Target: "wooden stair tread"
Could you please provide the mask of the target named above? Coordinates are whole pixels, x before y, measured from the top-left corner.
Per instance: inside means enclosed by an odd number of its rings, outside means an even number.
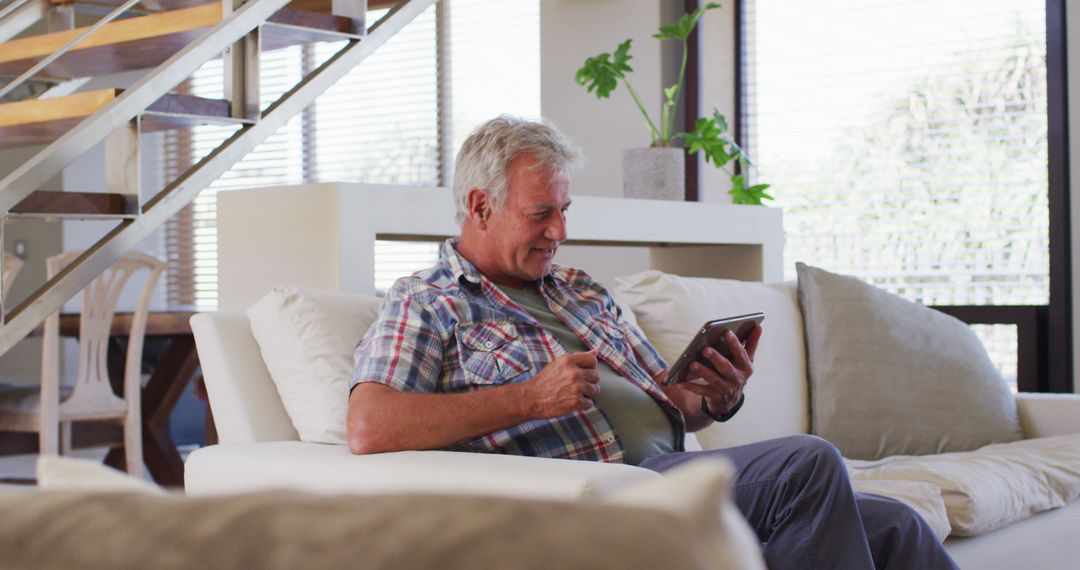
[[[49,143],[57,139],[78,123],[119,96],[121,89],[103,89],[48,99],[40,99],[0,104],[0,149]],[[168,94],[149,106],[143,114],[142,131],[149,132],[202,124],[239,124],[244,122],[230,117],[230,105],[228,101],[185,95]]]
[[[61,79],[102,75],[156,66],[200,36],[208,28],[222,21],[221,2],[214,2],[117,21],[107,24],[43,70],[40,76]],[[0,74],[18,75],[65,45],[85,30],[81,28],[16,39],[0,45]],[[285,8],[273,15],[267,22],[309,28],[337,34],[356,33],[351,19],[324,13]],[[275,49],[318,38],[297,38],[295,34],[275,34],[272,29],[264,28],[264,49]]]
[[[135,7],[148,11],[162,11],[179,9],[214,2],[216,0],[144,0]],[[292,9],[327,13],[331,12],[331,0],[295,0],[286,6]],[[76,0],[50,0],[50,4],[54,5],[83,4],[116,7],[123,4],[125,0]],[[368,10],[388,9],[397,4],[399,0],[367,0]]]
[[[38,190],[32,193],[13,207],[11,213],[15,215],[50,217],[116,217],[131,216],[135,214],[135,197],[124,194]]]

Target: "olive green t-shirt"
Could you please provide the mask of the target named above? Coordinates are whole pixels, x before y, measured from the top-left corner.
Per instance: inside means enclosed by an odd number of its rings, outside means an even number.
[[[636,465],[647,458],[674,451],[674,432],[670,422],[659,405],[645,392],[626,379],[618,375],[611,367],[601,360],[598,365],[600,391],[595,400],[596,405],[610,421],[626,452],[626,463]],[[522,289],[499,287],[511,300],[527,311],[570,352],[582,352],[588,349],[582,340],[557,316],[552,312],[535,284],[530,284]]]

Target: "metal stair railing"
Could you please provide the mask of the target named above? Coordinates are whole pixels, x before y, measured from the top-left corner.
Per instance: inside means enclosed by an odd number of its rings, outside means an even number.
[[[0,11],[0,42],[7,41],[47,16],[49,8],[48,0],[16,0]]]
[[[350,39],[345,46],[262,112],[257,121],[243,126],[208,155],[183,173],[147,202],[135,218],[123,220],[95,244],[11,311],[0,328],[0,354],[6,352],[122,255],[189,203],[207,186],[308,105],[437,0],[403,0],[367,31],[366,37]],[[126,124],[205,62],[216,57],[287,4],[291,0],[253,0],[229,15],[216,27],[177,53],[111,102],[24,163],[0,182],[0,213],[4,214],[79,156]]]
[[[0,98],[2,98],[26,81],[33,77],[47,66],[61,57],[77,45],[106,25],[116,19],[142,0],[126,0],[124,3],[86,29],[86,30],[56,51],[33,66],[18,77],[0,89]]]

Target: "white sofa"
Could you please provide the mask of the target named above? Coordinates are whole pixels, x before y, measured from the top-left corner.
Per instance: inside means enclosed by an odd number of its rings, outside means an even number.
[[[661,477],[656,473],[632,466],[519,457],[429,451],[353,456],[345,446],[302,442],[286,410],[244,312],[196,314],[191,321],[221,443],[194,451],[187,461],[185,479],[188,494],[199,495],[284,487],[320,492],[362,492],[416,491],[482,493],[565,499],[586,498],[629,481]],[[766,311],[766,329],[743,410],[733,420],[697,433],[702,446],[709,448],[734,445],[808,431],[810,420],[803,331],[794,286],[715,281],[711,287],[729,288],[732,306]],[[1080,500],[976,537],[950,537],[945,544],[962,568],[1072,568],[1080,556]],[[1019,394],[1015,400],[1026,439],[1080,433],[1080,396]],[[658,342],[662,353],[672,350]]]

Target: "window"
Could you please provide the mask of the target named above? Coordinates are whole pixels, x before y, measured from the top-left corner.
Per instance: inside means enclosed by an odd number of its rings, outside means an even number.
[[[789,0],[745,0],[743,33],[745,121],[749,151],[785,213],[786,267],[798,260],[862,278],[881,287],[927,305],[1046,305],[1050,297],[1049,250],[1046,3],[1042,0],[837,0],[825,6]],[[976,328],[1002,371],[1015,370],[1015,327],[987,326]]]
[[[539,0],[504,2],[496,0],[443,0],[443,23],[435,6],[427,10],[362,64],[200,194],[196,201],[166,225],[168,299],[171,305],[193,305],[202,311],[216,307],[217,292],[216,225],[216,192],[234,189],[325,181],[337,181],[444,186],[454,150],[477,123],[501,112],[539,115]],[[263,53],[260,94],[264,108],[343,45],[336,42]],[[188,131],[170,131],[164,139],[166,174],[170,180],[217,145],[232,130],[202,126]],[[430,264],[437,255],[437,246],[421,243],[379,243],[376,258],[380,289],[399,277]],[[189,82],[189,93],[206,97],[222,97],[221,60],[207,63]],[[368,24],[374,23],[386,11],[371,11]]]

